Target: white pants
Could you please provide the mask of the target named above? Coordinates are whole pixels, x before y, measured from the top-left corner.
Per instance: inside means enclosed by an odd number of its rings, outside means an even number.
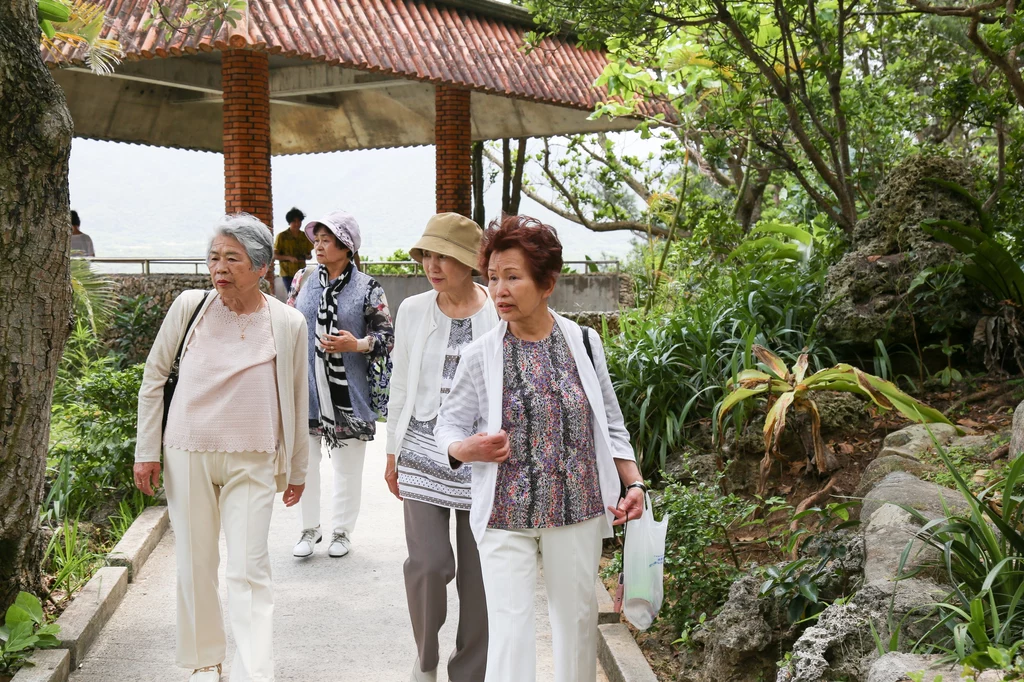
[[[366,441],[352,439],[343,441],[342,446],[330,449],[330,459],[334,470],[333,503],[331,527],[332,532],[344,532],[351,535],[359,513],[361,498],[361,485],[366,446]],[[310,435],[309,464],[306,478],[305,489],[300,501],[302,525],[303,529],[314,528],[320,525],[321,482],[320,467],[322,456],[322,438]]]
[[[177,563],[177,663],[189,670],[219,664],[225,660],[226,642],[218,583],[220,526],[223,521],[227,552],[226,576],[229,618],[236,646],[231,673],[232,682],[274,682],[272,639],[273,600],[268,536],[275,494],[274,453],[253,453],[189,452],[167,448],[165,452],[165,485],[170,519],[175,536]]]
[[[535,592],[538,568],[538,550],[543,559],[544,577],[549,607],[556,682],[595,682],[597,674],[596,664],[597,612],[595,586],[606,520],[600,517],[566,527],[509,531],[488,528],[478,546],[486,594],[489,630],[486,682],[536,682]]]

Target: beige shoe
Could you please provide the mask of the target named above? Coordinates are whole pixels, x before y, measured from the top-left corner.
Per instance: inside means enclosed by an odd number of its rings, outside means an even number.
[[[436,668],[431,671],[425,672],[421,670],[420,662],[417,656],[411,675],[410,682],[437,682],[437,672]]]
[[[222,667],[220,663],[214,666],[209,666],[194,670],[188,681],[190,682],[220,682]]]

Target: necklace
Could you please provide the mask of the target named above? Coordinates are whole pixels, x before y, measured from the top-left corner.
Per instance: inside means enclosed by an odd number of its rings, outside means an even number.
[[[247,328],[260,311],[263,309],[263,301],[261,305],[251,313],[246,315],[235,315],[235,322],[240,328],[240,339],[245,340],[245,332]],[[242,317],[246,318],[243,325],[241,318]]]

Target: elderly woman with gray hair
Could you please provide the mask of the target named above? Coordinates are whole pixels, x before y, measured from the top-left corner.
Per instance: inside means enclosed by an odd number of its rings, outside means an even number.
[[[295,505],[303,495],[308,458],[307,419],[306,322],[300,313],[261,291],[259,285],[274,257],[271,232],[262,222],[246,214],[226,216],[216,229],[207,257],[213,291],[184,291],[171,305],[147,359],[139,400],[135,484],[149,496],[159,484],[163,454],[166,493],[177,553],[177,662],[192,671],[190,682],[218,682],[225,657],[226,643],[218,584],[220,526],[224,529],[227,552],[226,576],[229,616],[236,647],[231,673],[233,682],[271,682],[274,678],[272,635],[273,600],[268,535],[275,492],[283,492],[285,506]]]

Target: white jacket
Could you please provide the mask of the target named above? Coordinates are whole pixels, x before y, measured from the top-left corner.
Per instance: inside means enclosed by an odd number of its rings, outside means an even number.
[[[300,312],[270,296],[264,296],[269,308],[272,330],[277,350],[276,369],[282,438],[278,448],[275,467],[278,492],[283,491],[288,484],[304,485],[308,461],[308,447],[307,327],[305,319]],[[162,453],[163,389],[186,326],[193,312],[202,299],[205,292],[201,290],[188,290],[177,296],[166,315],[146,361],[142,384],[139,394],[137,438],[135,462],[160,462]],[[213,292],[206,300],[196,320],[196,324],[218,295]]]
[[[405,436],[410,420],[415,412],[425,344],[428,338],[437,328],[437,319],[434,313],[438,294],[434,289],[405,299],[401,304],[395,318],[395,341],[392,353],[393,369],[390,386],[388,409],[386,453],[397,455]],[[484,305],[485,314],[474,318],[473,339],[478,339],[495,326],[499,319],[489,295]]]
[[[441,407],[434,432],[435,439],[442,453],[448,452],[449,445],[473,435],[471,425],[479,418],[482,432],[497,433],[502,426],[503,376],[503,341],[507,328],[507,322],[502,323],[466,348],[463,352],[451,391]],[[593,365],[587,355],[580,326],[552,311],[554,318],[568,344],[592,411],[598,476],[606,513],[605,537],[611,537],[613,515],[606,509],[617,505],[620,492],[620,481],[614,459],[636,460],[607,369],[603,348],[596,333],[590,335],[594,359]],[[473,462],[471,523],[477,542],[481,541],[492,512],[499,463]]]

